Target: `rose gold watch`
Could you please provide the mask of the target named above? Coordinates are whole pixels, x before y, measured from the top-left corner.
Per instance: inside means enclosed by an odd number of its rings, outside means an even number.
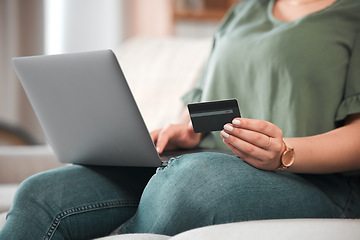
[[[290,147],[289,148],[283,140],[284,146],[285,144],[285,149],[281,155],[280,160],[280,166],[275,170],[284,170],[289,168],[294,163],[295,157],[295,153],[294,148]]]

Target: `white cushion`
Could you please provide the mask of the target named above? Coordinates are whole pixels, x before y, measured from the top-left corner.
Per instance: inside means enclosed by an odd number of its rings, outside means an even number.
[[[97,239],[99,240],[167,240],[171,238],[169,236],[154,234],[125,234],[123,235],[118,235],[102,238]]]
[[[6,218],[6,214],[7,214],[5,211],[4,213],[0,213],[0,232],[5,223]]]
[[[360,239],[360,219],[355,220],[343,219],[284,219],[280,220],[272,220],[252,221],[224,224],[217,225],[199,228],[187,231],[170,238],[167,238],[166,236],[150,234],[120,235],[102,238],[102,240],[130,240],[134,239],[139,240],[160,240],[164,239],[175,240],[217,240],[221,239],[232,240],[246,239],[257,240],[290,240],[337,240],[341,239],[352,240],[356,240]]]
[[[360,239],[360,220],[328,219],[290,219],[288,220],[273,220],[253,221],[218,225],[191,230],[180,234],[170,239],[173,240],[185,240],[189,239],[204,240],[217,240],[221,239],[232,240],[244,239],[261,240],[271,240],[275,239],[280,240],[337,240],[341,239],[354,240]]]
[[[0,213],[4,212],[9,210],[13,199],[16,191],[18,187],[18,184],[0,184]]]

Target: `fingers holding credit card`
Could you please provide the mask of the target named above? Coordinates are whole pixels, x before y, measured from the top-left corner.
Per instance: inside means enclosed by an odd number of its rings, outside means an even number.
[[[281,129],[274,124],[263,120],[241,118],[239,107],[236,99],[224,100],[189,104],[188,108],[194,131],[194,132],[199,133],[215,131],[219,131],[225,144],[238,156],[245,161],[255,167],[266,170],[275,170],[279,165],[280,156],[283,150],[283,138]]]
[[[260,169],[269,170],[275,170],[280,164],[280,157],[283,151],[283,138],[281,129],[274,124],[263,120],[241,118],[235,118],[232,122],[224,125],[224,129],[220,133],[225,144],[237,155],[242,159],[251,165]]]

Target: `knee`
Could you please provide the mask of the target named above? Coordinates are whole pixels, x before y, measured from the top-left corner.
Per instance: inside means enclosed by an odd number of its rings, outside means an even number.
[[[194,191],[196,187],[204,189],[205,185],[208,188],[218,188],[225,187],[225,183],[229,183],[231,175],[246,175],[254,171],[254,168],[246,163],[236,156],[219,153],[205,152],[207,153],[202,153],[190,154],[181,156],[170,163],[167,167],[160,171],[155,175],[153,180],[160,182],[162,191],[178,193],[178,189],[182,189],[188,191]],[[225,182],[222,180],[228,180]]]
[[[141,199],[137,214],[133,220],[134,224],[142,231],[148,231],[152,232],[172,235],[192,228],[204,226],[216,223],[218,221],[219,213],[222,212],[222,203],[226,193],[234,183],[227,182],[225,185],[223,181],[230,166],[234,164],[243,164],[239,158],[222,154],[208,153],[201,153],[182,156],[169,164],[169,166],[159,171],[150,181],[145,189]]]
[[[200,153],[196,154],[185,155],[176,160],[156,176],[154,178],[162,188],[158,192],[162,198],[166,199],[167,203],[174,205],[174,209],[176,209],[176,205],[183,206],[191,206],[199,210],[209,213],[207,208],[213,208],[212,203],[222,201],[218,199],[224,196],[223,192],[227,191],[233,188],[236,183],[231,177],[231,171],[236,171],[236,176],[242,169],[251,167],[237,157],[225,154],[215,153]],[[149,186],[151,188],[151,181]]]
[[[68,173],[72,171],[75,168],[79,168],[76,166],[68,166],[39,173],[32,176],[22,182],[19,187],[16,194],[14,199],[13,206],[14,210],[18,210],[22,209],[27,212],[30,206],[34,206],[37,210],[40,207],[45,210],[50,212],[52,211],[51,207],[61,205],[61,195],[65,193],[61,190],[69,188],[75,183],[70,183],[71,179]]]
[[[48,172],[43,172],[45,173],[40,173],[32,176],[23,181],[20,185],[16,193],[13,204],[14,208],[28,208],[33,205],[37,205],[46,203],[48,201],[53,201],[53,199],[49,199],[53,194],[49,192],[52,191],[51,186],[55,185],[51,176]]]
[[[200,194],[205,188],[217,188],[219,177],[226,176],[229,166],[241,161],[241,160],[233,156],[215,153],[200,153],[198,154],[192,154],[181,156],[173,161],[165,168],[157,172],[157,174],[152,178],[147,187],[150,191],[153,188],[157,189],[157,195],[165,195],[163,197],[174,199],[180,199],[185,202],[188,198],[192,198],[195,193]]]
[[[211,179],[215,176],[228,171],[236,165],[236,168],[245,163],[242,160],[235,156],[226,154],[211,152],[205,152],[203,153],[188,154],[179,157],[170,162],[168,166],[161,171],[159,171],[158,178],[168,178],[167,180],[175,180],[182,179],[182,181],[177,184],[186,183],[183,181],[188,181],[192,182],[194,178],[199,181],[203,180]]]

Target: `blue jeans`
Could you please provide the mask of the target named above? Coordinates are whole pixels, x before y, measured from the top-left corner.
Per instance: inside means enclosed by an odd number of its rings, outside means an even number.
[[[247,164],[237,157],[218,153],[196,153],[181,156],[172,161],[167,167],[158,169],[148,168],[69,166],[38,174],[28,179],[21,184],[4,227],[0,234],[0,239],[88,239],[108,235],[115,230],[119,233],[154,233],[172,235],[190,229],[209,225],[241,221],[266,219],[303,218],[360,218],[360,201],[359,178],[345,176],[340,174],[322,175],[304,175],[264,171],[255,168]]]

